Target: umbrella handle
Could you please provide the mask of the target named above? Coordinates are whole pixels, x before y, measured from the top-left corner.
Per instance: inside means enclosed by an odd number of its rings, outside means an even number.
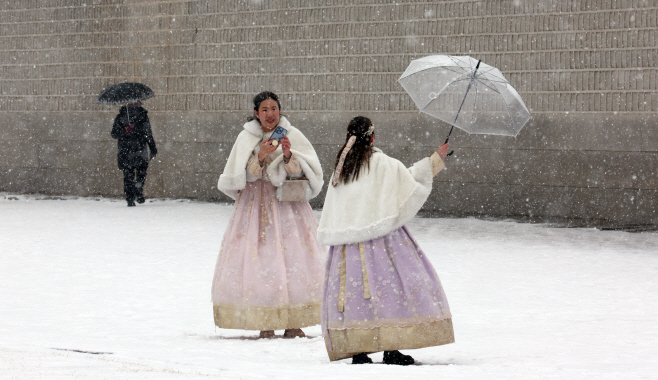
[[[453,129],[454,129],[454,126],[452,126],[448,135],[444,143],[445,144],[449,143],[448,142]],[[447,154],[447,156],[451,156],[454,152],[454,150],[453,150]]]
[[[482,60],[478,60],[478,62],[472,74],[471,81],[468,86],[466,93],[458,111],[453,124],[445,141],[445,143],[448,143],[451,134],[454,128],[454,123],[456,123],[457,119],[465,101],[474,79],[477,71],[478,71],[481,61]],[[447,154],[449,155],[446,156],[451,156],[454,152],[454,150]]]

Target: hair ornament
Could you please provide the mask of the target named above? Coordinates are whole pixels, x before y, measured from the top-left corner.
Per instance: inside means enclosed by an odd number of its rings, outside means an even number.
[[[342,152],[338,163],[335,170],[332,182],[333,186],[337,186],[341,172],[342,172],[344,160],[345,160],[346,156],[354,144],[356,140],[356,136],[351,136],[346,144],[346,145]]]

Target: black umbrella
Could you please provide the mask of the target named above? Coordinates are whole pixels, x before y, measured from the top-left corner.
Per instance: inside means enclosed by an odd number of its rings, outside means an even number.
[[[98,97],[97,101],[99,104],[116,105],[122,105],[136,102],[148,99],[154,97],[154,93],[150,88],[143,84],[139,83],[131,83],[128,82],[124,83],[119,83],[104,89]]]

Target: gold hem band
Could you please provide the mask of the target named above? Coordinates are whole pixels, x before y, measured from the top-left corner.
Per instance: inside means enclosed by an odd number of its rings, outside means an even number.
[[[383,318],[375,317],[375,319],[365,320],[355,320],[341,321],[333,320],[327,323],[327,327],[331,330],[358,329],[372,329],[384,326],[395,327],[406,327],[423,324],[426,324],[451,318],[451,315],[427,315],[425,316],[398,318]]]
[[[277,330],[284,329],[299,328],[316,325],[320,323],[320,304],[310,304],[290,306],[270,307],[266,307],[243,305],[220,304],[214,303],[213,306],[215,326],[222,328],[231,329],[256,330]]]
[[[359,242],[360,259],[362,268],[363,284],[363,288],[364,292],[363,297],[365,299],[369,299],[371,298],[371,294],[370,292],[368,276],[367,272],[365,256],[364,250],[364,246],[363,242]]]
[[[346,287],[346,245],[343,245],[341,260],[339,264],[340,277],[339,294],[337,305],[337,310],[342,313],[344,310],[345,297]]]
[[[406,327],[383,326],[371,329],[354,329],[328,330],[333,350],[329,350],[329,346],[325,338],[329,360],[334,361],[350,357],[359,353],[371,353],[375,352],[428,347],[454,343],[454,332],[451,318],[442,320],[418,324]]]

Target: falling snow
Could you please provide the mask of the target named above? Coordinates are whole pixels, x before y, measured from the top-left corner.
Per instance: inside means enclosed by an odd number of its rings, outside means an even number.
[[[37,196],[0,194],[0,337],[0,372],[5,378],[54,379],[87,378],[156,379],[238,378],[263,379],[317,378],[328,379],[436,378],[441,379],[651,379],[658,371],[656,358],[658,303],[656,282],[658,233],[632,233],[469,219],[414,219],[408,226],[439,273],[450,303],[455,327],[456,344],[408,351],[420,364],[403,368],[375,364],[355,367],[346,360],[329,363],[318,325],[305,329],[309,339],[254,340],[258,332],[214,329],[209,287],[220,241],[233,209],[230,205],[171,200],[153,200],[130,210],[119,200],[84,198],[43,199]],[[382,362],[381,353],[371,355],[376,362]]]

